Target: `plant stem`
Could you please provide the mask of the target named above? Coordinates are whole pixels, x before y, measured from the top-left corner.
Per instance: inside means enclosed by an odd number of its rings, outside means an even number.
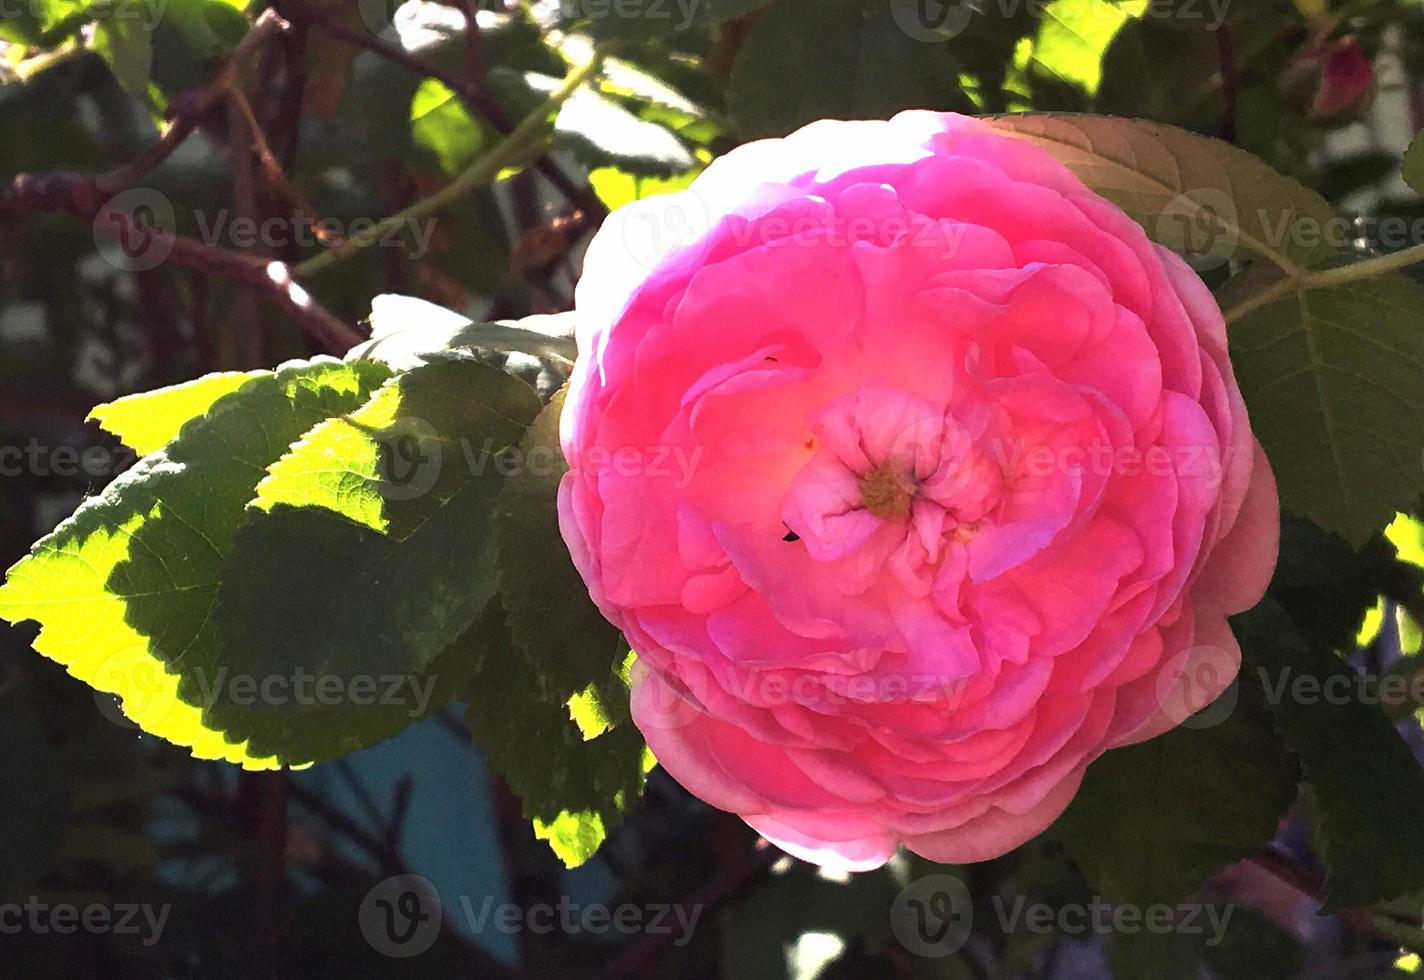
[[[388,234],[398,231],[410,222],[427,217],[460,200],[480,185],[493,181],[503,169],[513,163],[532,140],[546,126],[549,116],[556,111],[587,81],[600,69],[602,60],[601,52],[596,51],[589,61],[571,71],[562,83],[534,110],[522,119],[501,141],[448,184],[434,193],[387,217],[364,233],[353,235],[341,244],[294,267],[292,273],[294,278],[305,278],[323,270],[378,242]]]
[[[1344,285],[1352,282],[1384,275],[1424,260],[1424,244],[1417,244],[1393,253],[1341,266],[1286,277],[1246,299],[1225,313],[1226,323],[1232,323],[1259,308],[1297,292],[1313,289]]]

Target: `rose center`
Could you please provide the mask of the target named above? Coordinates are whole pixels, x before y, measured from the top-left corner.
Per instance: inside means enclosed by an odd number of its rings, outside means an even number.
[[[868,472],[858,477],[858,483],[866,510],[876,517],[883,519],[903,519],[909,516],[911,505],[911,492],[893,466],[888,461],[879,464]]]

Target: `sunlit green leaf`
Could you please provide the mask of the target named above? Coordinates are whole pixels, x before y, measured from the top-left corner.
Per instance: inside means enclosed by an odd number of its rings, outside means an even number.
[[[14,623],[35,619],[41,628],[34,646],[88,685],[123,698],[124,712],[147,732],[191,749],[198,758],[224,759],[252,768],[269,768],[279,761],[269,752],[258,752],[211,724],[207,709],[221,680],[212,617],[213,603],[236,529],[266,467],[283,454],[292,442],[323,419],[356,409],[390,372],[373,363],[347,364],[325,358],[262,373],[213,403],[201,420],[190,424],[162,450],[149,455],[90,500],[11,569],[0,592],[0,615]]]

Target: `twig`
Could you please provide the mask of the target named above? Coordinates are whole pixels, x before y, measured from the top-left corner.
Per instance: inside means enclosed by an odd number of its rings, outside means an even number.
[[[324,243],[331,240],[327,232],[323,229],[319,214],[304,193],[287,178],[280,163],[276,157],[249,102],[238,86],[231,84],[229,91],[233,104],[244,119],[265,177],[278,193],[298,210],[299,217],[305,217],[317,238]]]
[[[478,23],[478,14],[473,0],[462,0],[460,8],[465,20],[466,32],[466,70],[469,86],[473,89],[483,91],[485,84],[485,68],[482,30]]]
[[[1221,138],[1227,142],[1236,143],[1236,118],[1238,91],[1238,82],[1233,50],[1233,40],[1230,28],[1223,24],[1217,30],[1215,34],[1222,84],[1224,107],[1221,129]]]
[[[479,65],[480,73],[461,78],[408,52],[398,45],[387,42],[376,36],[356,31],[328,17],[314,22],[333,37],[372,52],[403,66],[413,72],[439,81],[467,103],[474,112],[485,117],[496,131],[505,136],[511,135],[516,125],[499,102],[490,95],[483,81],[482,37],[472,19],[467,33],[476,39],[466,42],[480,53],[469,56]],[[600,221],[608,214],[607,209],[589,187],[578,184],[549,157],[541,154],[532,165],[542,175],[567,199]]]
[[[316,303],[308,292],[294,281],[291,269],[284,263],[222,249],[140,223],[131,216],[108,209],[102,209],[95,217],[95,228],[124,246],[136,240],[143,241],[145,254],[166,251],[165,261],[179,267],[233,279],[255,287],[293,317],[319,349],[333,353],[343,353],[364,339],[355,329]]]
[[[397,233],[410,223],[430,216],[461,199],[478,187],[495,179],[502,170],[514,163],[532,140],[545,126],[549,117],[600,69],[602,54],[597,52],[585,64],[573,69],[553,92],[494,147],[439,190],[381,221],[361,234],[353,235],[341,244],[294,267],[291,274],[299,280],[321,271],[380,241],[389,234]]]
[[[94,189],[100,197],[106,198],[132,186],[171,156],[193,131],[206,112],[231,89],[235,82],[237,72],[243,62],[272,38],[284,34],[291,25],[273,10],[269,8],[259,16],[252,28],[240,41],[217,74],[208,84],[181,95],[175,100],[175,113],[173,121],[159,139],[126,163],[93,179]],[[3,195],[0,195],[0,211],[3,211]]]
[[[295,318],[319,349],[341,354],[363,339],[355,330],[315,302],[306,291],[294,283],[287,265],[217,248],[139,223],[133,217],[107,208],[109,197],[140,182],[147,174],[167,159],[196,127],[205,112],[232,87],[240,65],[270,39],[282,35],[291,25],[272,9],[261,14],[215,77],[203,86],[179,97],[176,119],[159,140],[119,167],[93,177],[65,171],[18,175],[0,189],[0,218],[33,213],[68,213],[93,222],[96,231],[114,238],[122,245],[139,239],[147,249],[167,249],[166,259],[175,265],[202,273],[223,275],[256,287]]]
[[[280,958],[287,900],[286,859],[288,829],[287,818],[287,791],[289,772],[244,773],[245,787],[249,790],[253,813],[252,839],[255,847],[252,857],[251,874],[256,898],[254,927],[250,933],[253,945],[251,955],[255,975],[276,980],[282,973]]]
[[[1393,272],[1424,260],[1424,244],[1418,244],[1389,254],[1331,268],[1285,276],[1269,287],[1252,295],[1226,312],[1225,319],[1227,323],[1235,322],[1256,309],[1296,293],[1312,289],[1343,285]]]

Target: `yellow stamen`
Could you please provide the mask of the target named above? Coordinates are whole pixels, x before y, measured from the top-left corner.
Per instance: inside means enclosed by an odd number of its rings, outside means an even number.
[[[866,510],[880,519],[901,519],[910,515],[911,493],[889,463],[884,463],[859,478],[858,482]]]

